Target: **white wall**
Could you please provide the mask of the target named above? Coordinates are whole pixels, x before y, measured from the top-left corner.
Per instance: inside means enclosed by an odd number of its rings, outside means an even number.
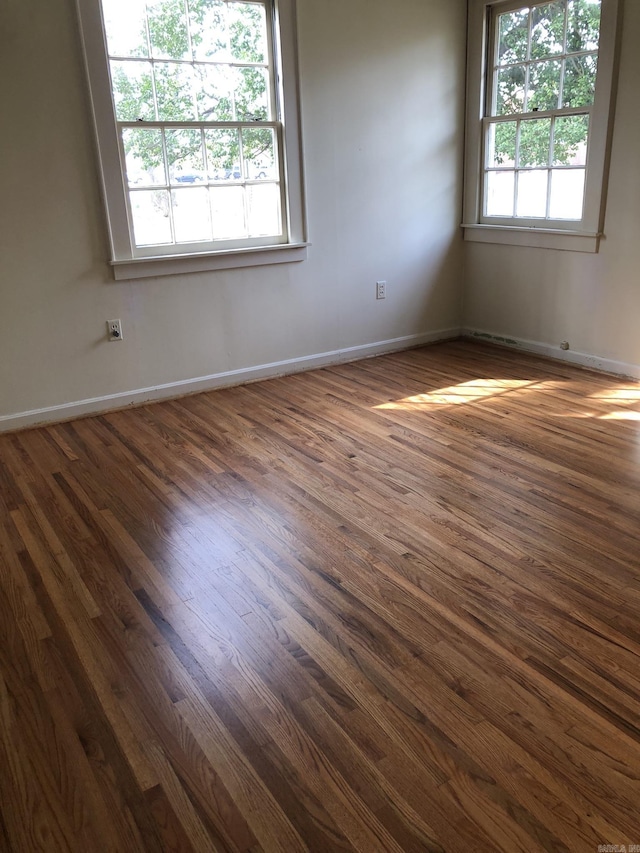
[[[465,327],[501,336],[537,342],[556,348],[563,339],[569,341],[572,350],[599,358],[602,367],[637,373],[640,363],[640,115],[638,105],[640,86],[640,53],[637,46],[640,35],[640,1],[630,0],[625,5],[620,75],[604,241],[598,255],[465,243]]]
[[[311,250],[305,263],[129,282],[113,282],[109,267],[87,99],[73,0],[5,0],[0,11],[3,132],[0,138],[0,417],[22,412],[386,340],[460,327],[462,247],[459,234],[465,21],[465,0],[299,0],[300,58]],[[105,319],[121,317],[125,339],[116,345],[105,340]],[[388,280],[387,300],[375,301],[375,279]]]

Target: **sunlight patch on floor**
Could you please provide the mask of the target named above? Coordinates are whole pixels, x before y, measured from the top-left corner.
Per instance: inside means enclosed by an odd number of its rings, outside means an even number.
[[[623,410],[609,413],[597,416],[599,419],[606,420],[617,420],[640,421],[640,412],[634,411],[625,411]]]
[[[621,404],[630,403],[636,403],[640,402],[640,386],[635,387],[623,387],[608,389],[599,393],[591,395],[590,399],[596,399],[606,401],[614,401]]]
[[[397,401],[384,403],[373,408],[385,410],[418,410],[433,407],[459,405],[467,404],[525,389],[533,390],[548,387],[549,383],[540,383],[536,381],[522,380],[490,379],[477,379],[429,392],[410,396]]]
[[[532,392],[543,392],[552,390],[567,384],[559,380],[537,381],[487,378],[473,380],[377,405],[373,409],[403,411],[427,411],[449,406],[457,406],[474,403],[523,391]],[[590,419],[625,421],[640,421],[640,411],[636,410],[640,401],[640,385],[626,386],[613,387],[590,395],[585,400],[593,401],[593,405],[599,405],[601,409],[595,411],[591,409],[581,412],[552,412],[547,410],[548,416],[553,418]],[[615,411],[602,411],[609,406],[615,407]]]
[[[600,392],[591,396],[592,399],[596,399],[605,403],[610,403],[616,406],[619,410],[596,416],[601,419],[606,420],[615,420],[640,421],[640,412],[636,410],[640,401],[640,385],[632,386],[621,386]],[[626,406],[630,408],[621,408]]]

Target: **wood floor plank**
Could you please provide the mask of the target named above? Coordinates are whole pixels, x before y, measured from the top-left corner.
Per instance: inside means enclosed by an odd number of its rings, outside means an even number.
[[[288,852],[583,853],[603,845],[640,844],[640,541],[640,383],[476,343],[452,342],[0,437],[0,850],[9,852],[278,853]]]

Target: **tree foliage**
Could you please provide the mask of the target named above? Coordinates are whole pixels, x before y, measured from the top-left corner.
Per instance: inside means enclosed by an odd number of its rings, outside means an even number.
[[[588,107],[593,103],[597,65],[597,55],[584,52],[597,50],[599,41],[601,6],[600,0],[554,0],[546,4],[501,15],[499,19],[497,89],[495,115],[515,115],[524,112],[548,111],[563,107]],[[577,115],[555,119],[554,150],[553,165],[569,165],[586,144],[588,136],[588,115]],[[551,137],[551,123],[549,119],[530,119],[520,123],[520,166],[540,166],[549,164]],[[494,165],[514,165],[516,150],[516,121],[496,125],[493,151]],[[562,60],[557,57],[564,52],[566,7],[566,52],[577,54]],[[527,86],[527,59],[529,55],[529,77]]]
[[[111,60],[111,70],[117,120],[141,122],[158,120],[175,122],[206,121],[265,121],[269,119],[268,71],[254,64],[267,62],[266,25],[264,7],[254,3],[217,0],[189,0],[189,25],[182,0],[155,0],[147,3],[146,21],[140,26],[136,45],[130,55],[155,61]],[[246,163],[274,165],[274,138],[272,129],[255,127],[244,129],[206,129],[204,135],[209,178],[228,176],[239,166],[242,153]],[[199,129],[184,128],[164,131],[167,163],[172,174],[186,171],[204,175],[203,138]],[[162,131],[140,127],[122,133],[128,163],[137,163],[150,174],[165,170]]]

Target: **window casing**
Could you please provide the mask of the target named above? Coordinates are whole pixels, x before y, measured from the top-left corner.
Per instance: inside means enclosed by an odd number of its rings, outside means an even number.
[[[96,131],[115,278],[124,278],[281,262],[304,259],[306,242],[295,47],[295,0],[78,0]]]
[[[603,226],[606,170],[610,138],[618,12],[618,0],[543,0],[529,3],[474,0],[470,3],[468,96],[464,226],[467,240],[589,251],[597,251]],[[601,13],[599,39],[596,26],[598,9]]]

